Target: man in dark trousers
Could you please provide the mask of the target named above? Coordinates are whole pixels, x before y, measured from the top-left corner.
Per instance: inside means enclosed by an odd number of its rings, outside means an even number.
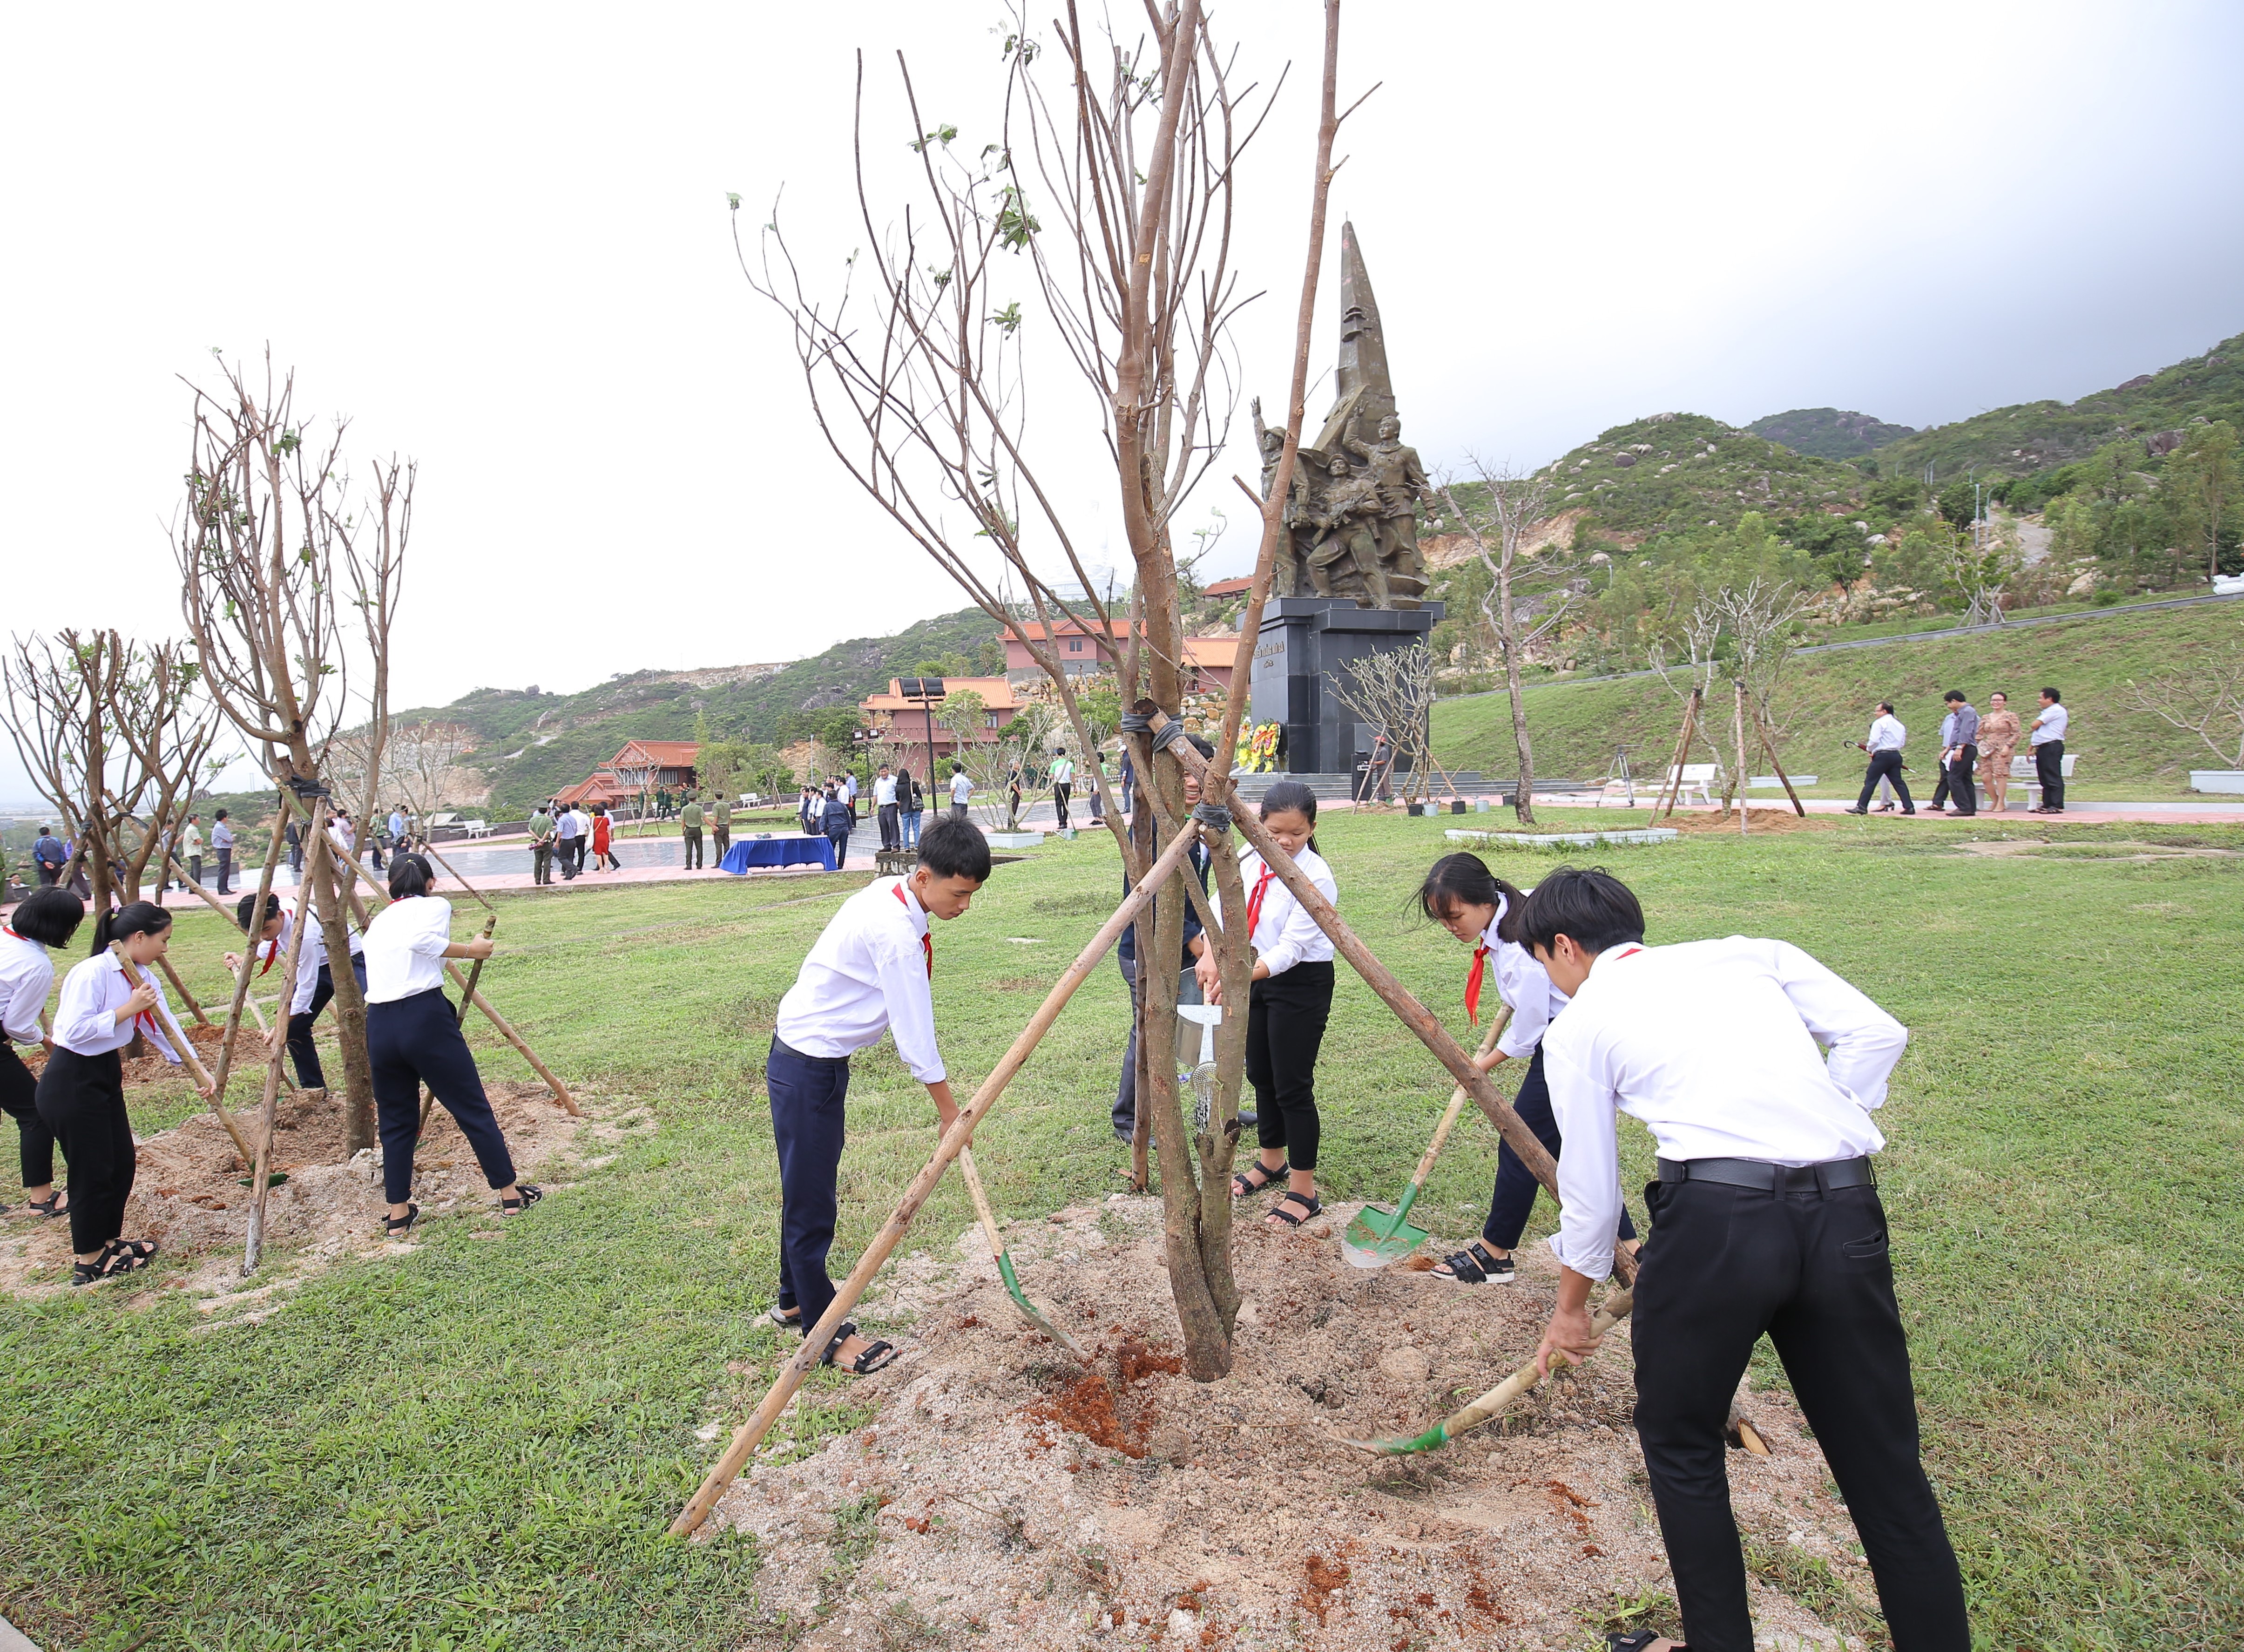
[[[698,798],[689,794],[680,812],[681,831],[684,846],[684,865],[688,870],[703,869],[703,838],[704,812]]]
[[[1550,1242],[1562,1266],[1557,1305],[1537,1354],[1538,1366],[1578,1362],[1596,1347],[1586,1299],[1612,1269],[1619,1216],[1617,1109],[1642,1120],[1659,1144],[1659,1179],[1646,1190],[1653,1221],[1634,1288],[1635,1419],[1690,1652],[1753,1652],[1747,1577],[1727,1483],[1725,1435],[1730,1401],[1759,1337],[1769,1336],[1856,1527],[1897,1652],[1970,1652],[1961,1574],[1922,1462],[1907,1344],[1893,1288],[1888,1229],[1871,1165],[1884,1140],[1872,1121],[1908,1033],[1863,994],[1795,946],[1743,936],[1647,949],[1640,906],[1626,886],[1603,871],[1559,868],[1538,884],[1524,905],[1520,936],[1571,1002],[1547,1031],[1542,1048],[1554,1115],[1565,1141],[1558,1168],[1561,1228]],[[1644,1631],[1607,1637],[1621,1652],[1666,1652],[1679,1643]]]
[[[1970,817],[1977,814],[1977,799],[1973,773],[1977,759],[1978,714],[1962,691],[1951,689],[1943,697],[1945,711],[1941,729],[1940,777],[1930,808],[1932,812],[1943,812],[1944,801],[1952,796],[1958,816]]]
[[[1906,728],[1895,717],[1892,701],[1881,701],[1866,740],[1856,744],[1869,754],[1869,760],[1858,803],[1844,812],[1865,815],[1881,779],[1889,781],[1899,796],[1904,815],[1914,815],[1916,811],[1906,782],[1903,777],[1903,753],[1906,740]]]
[[[2069,715],[2058,688],[2050,687],[2039,690],[2040,708],[2031,728],[2030,745],[2037,767],[2037,777],[2043,801],[2029,812],[2045,814],[2065,813],[2065,785],[2063,767]]]
[[[37,880],[39,887],[57,886],[68,861],[68,853],[63,842],[55,836],[51,824],[43,824],[32,849],[33,857],[37,865]]]

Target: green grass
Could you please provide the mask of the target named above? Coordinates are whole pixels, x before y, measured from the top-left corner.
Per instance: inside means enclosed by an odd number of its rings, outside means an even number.
[[[2043,684],[2058,686],[2072,714],[2068,749],[2079,756],[2073,793],[2081,798],[2188,799],[2187,770],[2227,766],[2193,737],[2129,703],[2125,682],[2171,672],[2193,654],[2244,638],[2244,610],[2216,604],[1801,657],[1791,664],[1778,697],[1785,764],[1822,781],[1811,796],[1853,796],[1865,760],[1842,742],[1862,739],[1878,700],[1892,699],[1910,734],[1911,786],[1930,793],[1943,693],[1962,687],[1984,713],[1991,689],[2004,688],[2023,722],[2030,723]],[[1663,775],[1680,728],[1681,702],[1655,677],[1599,683],[1536,685],[1524,694],[1538,775],[1592,779],[1607,772],[1616,743],[1625,742],[1639,775]],[[1437,701],[1434,710],[1435,751],[1443,763],[1509,777],[1515,770],[1508,700],[1501,693]],[[1708,709],[1726,752],[1733,741],[1726,683]],[[1754,773],[1767,773],[1766,757],[1754,751],[1749,761]],[[1693,760],[1710,755],[1701,740]]]
[[[605,1109],[651,1106],[659,1127],[628,1132],[614,1161],[491,1238],[477,1216],[436,1222],[417,1252],[314,1274],[264,1324],[214,1327],[176,1290],[183,1263],[163,1258],[145,1297],[108,1289],[0,1308],[0,1601],[35,1640],[83,1648],[732,1648],[755,1635],[754,1547],[739,1537],[685,1547],[659,1534],[716,1452],[694,1429],[740,1418],[787,1349],[756,1322],[773,1282],[776,1194],[759,1066],[777,998],[850,877],[651,886],[509,899],[488,986],[544,1054]],[[2238,1454],[2244,1368],[2232,1330],[2244,1293],[2234,1216],[2243,1048],[2234,960],[2244,946],[2244,859],[1992,858],[1953,852],[1964,824],[1842,821],[1740,843],[1719,833],[1608,856],[1643,895],[1659,942],[1744,931],[1795,939],[1861,985],[1914,1029],[1882,1122],[1893,1142],[1882,1164],[1934,1473],[1964,1560],[1983,1645],[2000,1649],[2214,1649],[2244,1616]],[[984,1074],[1116,890],[1111,849],[1090,836],[1002,870],[970,914],[937,934],[936,1000],[947,1055],[962,1078]],[[1111,965],[1087,985],[984,1130],[979,1155],[1001,1208],[1032,1213],[1108,1190],[1118,1159],[1105,1122],[1125,999]],[[1428,1057],[1345,971],[1324,1055],[1328,1186],[1343,1199],[1397,1191],[1448,1089]],[[1349,914],[1409,985],[1460,1026],[1463,950],[1404,915],[1409,888],[1445,843],[1436,822],[1335,816],[1321,834]],[[840,1255],[855,1254],[934,1141],[925,1100],[883,1045],[854,1079]],[[1490,1164],[1485,1132],[1469,1127],[1438,1167],[1421,1209],[1447,1237],[1477,1222]],[[862,1424],[863,1401],[830,1374],[808,1390],[791,1438]],[[2244,830],[2068,825],[2066,843],[2166,839],[2244,850]],[[910,1244],[939,1250],[972,1221],[954,1178],[940,1188]],[[198,991],[214,987],[215,920],[185,917],[175,948]],[[1649,1144],[1625,1127],[1632,1176],[1646,1172]],[[144,1132],[177,1116],[176,1097],[135,1120]],[[1530,881],[1551,860],[1516,856],[1503,870]],[[491,1050],[489,1073],[524,1077],[516,1057]]]

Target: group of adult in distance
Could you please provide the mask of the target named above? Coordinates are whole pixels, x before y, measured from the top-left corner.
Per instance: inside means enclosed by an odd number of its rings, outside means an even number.
[[[1943,697],[1937,782],[1926,813],[1948,814],[1969,818],[1978,811],[1977,784],[1984,787],[1991,809],[2004,809],[2012,760],[2022,735],[2029,740],[2043,801],[2027,812],[2051,816],[2065,812],[2064,761],[2070,714],[2057,687],[2039,690],[2039,708],[2029,728],[2023,727],[2003,690],[1990,694],[1988,712],[1979,713],[1963,689],[1950,689]],[[1907,766],[1903,755],[1909,735],[1891,701],[1880,701],[1865,740],[1855,743],[1869,758],[1858,802],[1845,812],[1859,815],[1895,810],[1910,816],[1919,812],[1904,776]]]

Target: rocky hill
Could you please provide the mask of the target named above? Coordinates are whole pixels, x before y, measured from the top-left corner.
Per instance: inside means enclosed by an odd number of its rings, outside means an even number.
[[[1882,422],[1865,414],[1828,408],[1795,410],[1759,419],[1745,428],[1753,433],[1783,444],[1805,456],[1831,459],[1854,459],[1881,446],[1916,433],[1909,427]]]
[[[951,674],[1002,667],[996,626],[977,608],[921,621],[894,636],[845,640],[814,657],[780,666],[624,674],[578,694],[563,694],[531,688],[479,688],[449,705],[402,713],[406,720],[457,722],[470,731],[475,748],[467,760],[490,785],[490,809],[505,813],[574,782],[632,739],[689,740],[703,727],[712,737],[769,743],[796,737],[821,711],[851,708],[896,674],[911,674],[923,662],[939,662]]]
[[[2194,419],[2227,420],[2244,427],[2244,334],[2237,335],[2205,353],[2069,403],[2044,401],[1998,408],[1969,419],[1916,432],[1879,448],[1874,457],[1882,472],[1921,475],[1929,463],[1941,482],[1975,465],[1983,473],[2019,476],[2086,458],[2099,448],[2123,437],[2150,440],[2180,429]]]

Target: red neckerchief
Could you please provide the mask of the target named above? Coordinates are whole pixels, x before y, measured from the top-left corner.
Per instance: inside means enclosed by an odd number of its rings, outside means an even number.
[[[1247,908],[1248,935],[1250,942],[1257,927],[1268,886],[1274,880],[1274,870],[1266,860],[1261,874],[1250,895]]]
[[[160,1039],[168,1048],[169,1041],[164,1035],[159,1023],[154,1018],[154,1010],[146,1010],[138,1013],[133,1020],[136,1027]],[[121,955],[116,955],[119,963],[119,975],[125,978],[128,990],[133,990],[130,977],[125,975],[125,961]],[[160,989],[159,989],[159,1002],[162,1002]],[[144,971],[142,978],[147,978]]]
[[[0,934],[3,934],[10,938],[20,939],[24,938],[9,925],[0,923]]]
[[[920,937],[925,958],[928,975],[931,980],[933,966],[933,954],[931,933],[923,933]],[[911,905],[906,896],[903,886],[901,883],[891,886],[892,892],[909,913]]]
[[[1615,951],[1612,955],[1617,961],[1646,950],[1643,943],[1629,943],[1624,944],[1623,948]]]
[[[1477,1007],[1482,992],[1490,951],[1484,940],[1477,946],[1465,986],[1464,999],[1470,1023],[1477,1025]]]

